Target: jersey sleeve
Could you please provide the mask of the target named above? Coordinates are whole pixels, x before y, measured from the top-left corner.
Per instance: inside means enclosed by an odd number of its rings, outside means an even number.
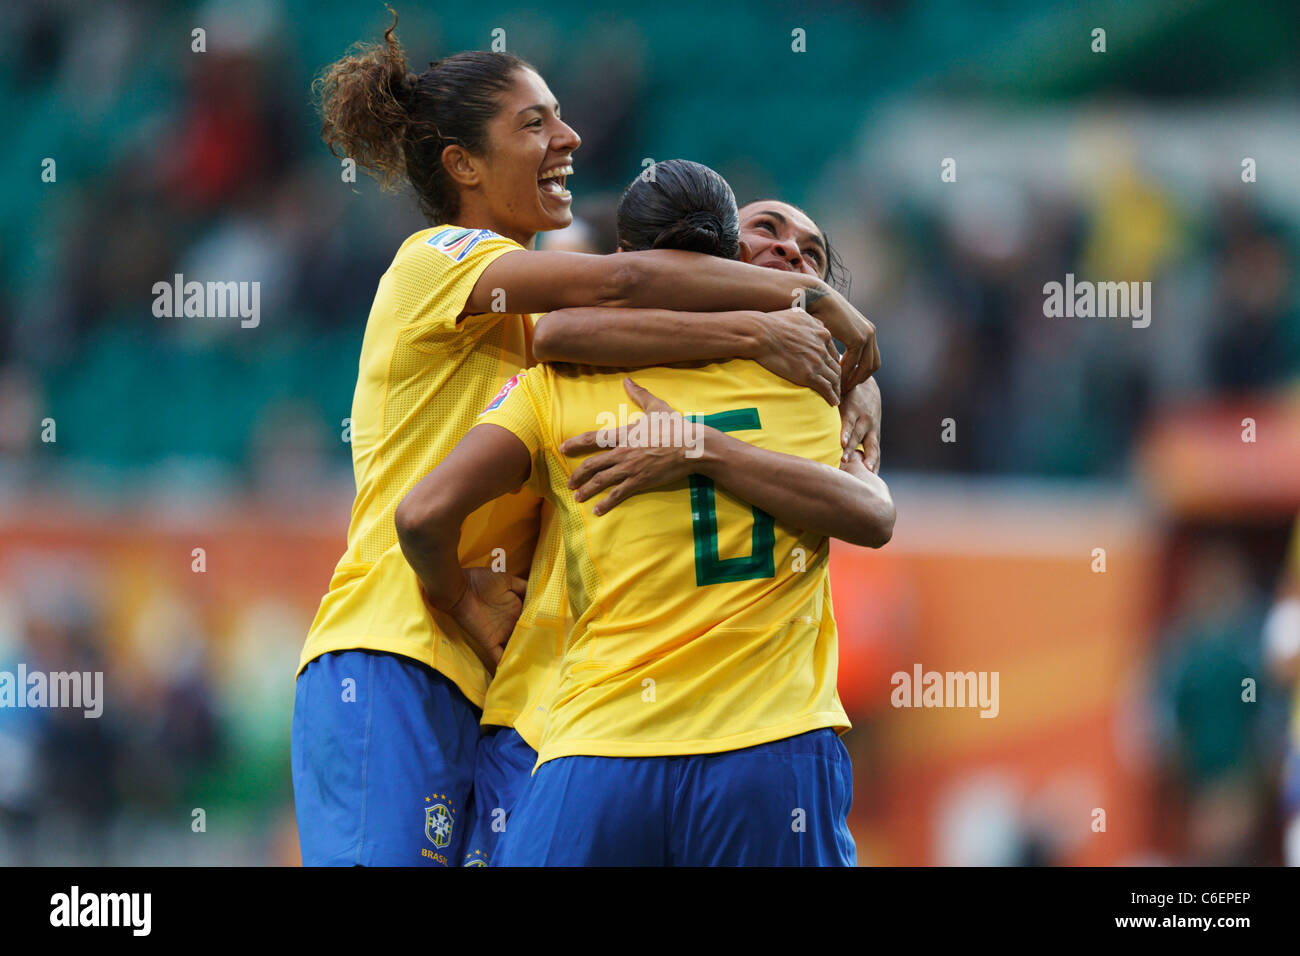
[[[408,325],[420,327],[429,337],[443,337],[478,326],[497,322],[507,314],[505,310],[490,312],[457,321],[483,271],[500,256],[523,248],[515,242],[485,229],[474,230],[455,227],[441,227],[423,240],[405,248],[393,264],[393,291]]]
[[[520,371],[508,381],[479,416],[475,424],[492,424],[506,429],[516,436],[527,448],[533,464],[528,484],[529,489],[540,497],[545,492],[545,476],[544,457],[550,445],[549,436],[551,427],[546,378],[548,370],[542,365],[532,369]]]

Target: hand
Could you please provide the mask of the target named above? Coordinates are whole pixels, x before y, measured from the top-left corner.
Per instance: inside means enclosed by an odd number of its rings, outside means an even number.
[[[795,384],[812,388],[834,406],[840,403],[840,358],[831,335],[826,326],[802,309],[793,308],[771,313],[760,313],[767,338],[755,360],[774,374]]]
[[[447,612],[460,626],[470,640],[470,645],[490,673],[494,674],[503,655],[506,644],[522,611],[522,601],[526,591],[527,581],[505,572],[495,572],[487,568],[475,567],[464,570],[466,588],[461,597]]]
[[[840,409],[842,426],[841,443],[844,450],[842,461],[847,462],[852,451],[862,445],[865,450],[865,466],[873,473],[879,473],[881,450],[881,396],[879,388],[874,378],[870,378],[849,393]]]
[[[636,422],[628,427],[629,436],[618,436],[620,443],[614,448],[592,456],[579,464],[568,481],[568,487],[575,490],[574,501],[584,501],[608,487],[613,490],[593,508],[595,516],[603,515],[631,495],[680,480],[695,471],[694,463],[700,457],[687,455],[691,449],[698,449],[707,427],[686,420],[666,403],[635,383],[631,378],[624,378],[625,391],[646,414],[646,421],[656,412],[677,418],[659,420],[671,423],[673,437],[680,433],[681,443],[662,443],[662,435],[651,436],[651,443],[627,444],[626,439],[635,435]],[[575,457],[609,447],[610,431],[588,431],[564,441],[559,448],[566,456]]]
[[[806,299],[808,309],[847,349],[840,360],[842,394],[846,395],[876,372],[881,364],[874,325],[868,320],[838,292],[826,287],[807,291]]]

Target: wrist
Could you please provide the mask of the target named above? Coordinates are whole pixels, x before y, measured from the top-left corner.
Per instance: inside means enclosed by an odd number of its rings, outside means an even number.
[[[765,313],[758,311],[742,311],[734,314],[740,336],[736,357],[752,360],[756,360],[769,353],[772,347],[772,338],[769,324]]]
[[[812,277],[806,277],[809,281],[804,290],[803,308],[810,314],[817,316],[823,313],[825,309],[830,307],[830,300],[834,297],[834,292],[828,284],[822,280]]]
[[[686,458],[688,465],[693,473],[716,479],[722,466],[724,449],[720,447],[726,444],[725,434],[710,426],[696,423],[695,440],[695,454],[688,454]]]
[[[455,588],[443,602],[432,602],[436,608],[459,622],[458,612],[464,608],[469,591],[468,578],[463,569],[459,573],[457,584]]]

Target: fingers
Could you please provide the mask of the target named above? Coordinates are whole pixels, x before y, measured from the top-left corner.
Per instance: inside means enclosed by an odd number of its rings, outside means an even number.
[[[570,489],[579,488],[598,472],[611,466],[617,462],[618,458],[616,450],[611,450],[599,455],[592,456],[579,464],[571,475],[567,484]]]
[[[859,347],[846,350],[841,360],[841,388],[842,394],[846,395],[859,385],[868,376],[863,372],[862,359],[862,351]]]
[[[607,513],[637,490],[637,483],[633,480],[628,480],[617,484],[609,494],[593,507],[593,514],[599,517]]]
[[[527,580],[516,576],[507,574],[506,581],[509,590],[522,599],[526,593],[527,587]]]
[[[599,450],[603,447],[600,443],[601,433],[597,431],[589,431],[579,435],[570,437],[560,444],[560,450],[565,456],[576,457]]]
[[[654,397],[645,389],[640,386],[630,377],[625,377],[623,381],[624,386],[627,393],[637,404],[642,410],[646,410],[648,402],[654,400]]]
[[[864,444],[870,430],[871,421],[864,415],[852,421],[843,423],[841,437],[842,447],[846,450],[845,459],[847,459],[847,451]]]
[[[819,363],[813,370],[810,378],[805,384],[816,391],[833,406],[839,405],[841,396],[840,387],[841,374],[840,357],[835,348],[833,337],[819,325],[819,334],[824,347],[818,355]]]
[[[824,355],[821,369],[831,386],[836,400],[831,404],[837,404],[840,396],[841,371],[839,354],[833,351]]]
[[[878,474],[880,466],[881,452],[879,443],[873,440],[866,446],[867,450],[865,459],[867,468],[874,474]]]
[[[613,486],[624,479],[627,475],[619,468],[611,467],[599,471],[576,490],[574,497],[574,501],[581,502],[590,498],[605,488]]]
[[[826,357],[830,362],[838,367],[840,358],[840,354],[836,346],[834,336],[823,326],[818,325],[818,329]]]
[[[832,406],[837,406],[840,401],[838,381],[819,369],[812,377],[808,384],[813,389]]]
[[[598,517],[604,515],[627,498],[646,487],[651,487],[643,476],[628,473],[626,469],[618,467],[607,467],[597,472],[574,493],[574,501],[581,502],[587,500],[608,489],[612,489],[602,500],[593,506],[593,514]]]
[[[669,411],[673,410],[667,403],[636,383],[629,377],[625,377],[624,382],[625,390],[644,412],[652,409]]]
[[[807,327],[813,331],[827,359],[838,367],[840,356],[835,343],[835,337],[825,325],[815,318],[807,316]]]

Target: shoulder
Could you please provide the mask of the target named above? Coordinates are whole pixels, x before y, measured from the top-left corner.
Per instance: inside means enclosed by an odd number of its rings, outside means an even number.
[[[441,225],[417,234],[422,237],[419,244],[420,248],[439,255],[452,263],[467,262],[493,249],[523,249],[518,243],[487,229],[477,229],[448,225]]]
[[[507,380],[492,400],[480,414],[481,416],[501,408],[514,393],[526,396],[535,404],[537,399],[547,393],[553,374],[547,366],[540,365],[520,370]]]
[[[414,233],[402,242],[393,260],[393,266],[398,269],[414,267],[424,274],[441,274],[451,277],[484,264],[503,252],[523,249],[519,244],[490,230],[441,225]]]

